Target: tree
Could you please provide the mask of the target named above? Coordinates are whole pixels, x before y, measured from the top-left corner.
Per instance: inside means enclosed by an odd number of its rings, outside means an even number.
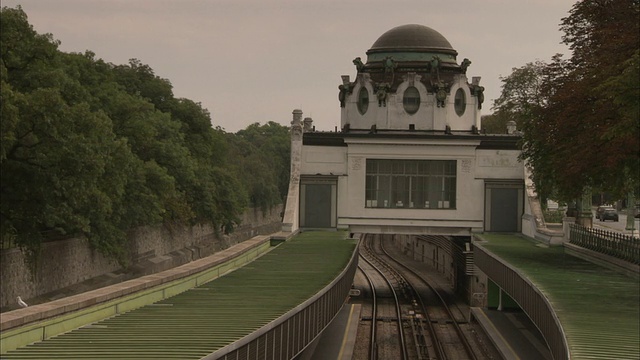
[[[155,75],[152,69],[136,59],[131,59],[128,65],[120,65],[112,67],[116,80],[134,100],[129,97],[124,98],[129,105],[115,113],[111,114],[119,134],[128,138],[131,143],[134,153],[146,161],[152,160],[167,170],[176,181],[176,187],[183,201],[178,201],[179,205],[187,204],[189,211],[182,211],[180,217],[172,219],[181,222],[201,223],[208,222],[213,224],[214,228],[229,232],[237,225],[247,203],[245,189],[236,185],[240,182],[224,170],[229,167],[224,133],[220,130],[212,128],[210,113],[199,104],[187,99],[176,99],[173,95],[170,82]],[[168,213],[178,215],[177,210]]]
[[[33,29],[21,8],[12,9],[3,7],[0,14],[3,27],[0,37],[0,103],[2,114],[0,125],[0,192],[0,235],[26,250],[30,261],[37,260],[41,243],[53,235],[74,236],[84,234],[93,247],[123,264],[127,261],[127,230],[137,226],[170,222],[186,225],[202,222],[229,231],[237,224],[246,202],[245,191],[228,171],[224,134],[211,127],[209,113],[198,104],[186,99],[174,99],[169,82],[154,75],[151,68],[134,59],[127,65],[107,64],[88,51],[83,54],[59,52],[51,34],[39,35]]]
[[[544,78],[541,88],[547,99],[539,111],[533,113],[532,121],[525,124],[524,141],[522,157],[531,164],[536,188],[540,191],[547,191],[551,188],[557,189],[560,200],[569,201],[580,197],[586,188],[606,190],[620,198],[638,184],[640,143],[640,120],[637,115],[638,103],[638,68],[637,53],[640,43],[639,14],[640,3],[635,0],[586,0],[575,3],[568,16],[562,20],[561,28],[564,32],[563,41],[572,51],[572,56],[567,61],[556,55],[544,70]]]
[[[163,79],[155,75],[153,69],[148,65],[143,63],[137,59],[130,59],[128,65],[119,65],[113,66],[113,70],[116,75],[118,83],[124,86],[124,87],[129,94],[137,95],[149,101],[157,108],[161,111],[167,111],[167,103],[174,98],[171,84],[168,79]]]
[[[82,232],[90,236],[97,234],[94,227],[103,219],[117,227],[118,222],[111,217],[114,213],[113,203],[122,195],[127,180],[122,173],[114,170],[132,156],[122,141],[117,139],[112,131],[109,119],[103,114],[91,112],[87,104],[67,105],[57,89],[45,88],[36,90],[18,97],[18,101],[13,104],[20,116],[12,128],[3,130],[14,134],[15,141],[3,145],[5,156],[0,163],[2,174],[1,186],[2,198],[0,205],[2,217],[2,232],[16,234],[16,243],[24,247],[33,255],[37,254],[41,240],[47,231],[53,230],[63,234],[74,234]],[[117,258],[119,252],[106,253]]]
[[[481,128],[483,133],[492,134],[503,134],[507,133],[507,124],[511,119],[502,112],[495,112],[492,114],[486,115],[482,115],[481,120]]]
[[[231,232],[238,223],[251,195],[252,204],[265,208],[280,203],[288,185],[289,155],[289,129],[272,122],[262,126],[255,124],[236,135],[212,128],[210,114],[198,102],[174,98],[170,82],[155,75],[150,67],[133,58],[128,65],[107,64],[89,51],[83,54],[59,52],[57,42],[50,34],[40,35],[35,32],[21,8],[12,9],[3,7],[0,16],[3,28],[0,37],[0,107],[2,114],[0,131],[0,236],[26,250],[29,261],[37,261],[41,243],[55,236],[85,236],[94,248],[124,265],[127,261],[128,230],[141,225],[167,224],[190,225],[206,222],[219,231]]]
[[[248,193],[251,205],[265,210],[274,205],[282,203],[288,192],[290,165],[290,139],[289,128],[274,122],[269,122],[263,125],[256,123],[250,125],[245,129],[239,131],[235,134],[229,134],[228,142],[230,146],[230,154],[236,161],[232,167]]]
[[[537,136],[545,136],[541,131],[539,121],[540,111],[547,105],[549,93],[542,88],[546,78],[549,65],[539,60],[534,62],[530,62],[519,68],[513,68],[510,75],[500,78],[503,84],[500,97],[494,101],[492,108],[495,112],[489,122],[489,129],[483,128],[487,131],[492,130],[492,127],[498,127],[498,133],[504,133],[508,121],[515,121],[517,128],[524,131],[524,142],[523,146],[525,153],[533,144],[540,145]],[[538,195],[544,203],[546,199],[554,197],[554,171],[549,171],[539,154],[543,150],[539,150],[535,157],[531,156],[527,158],[528,164],[534,164],[533,179]],[[544,144],[541,149],[545,149]],[[542,173],[546,174],[540,177]]]
[[[58,43],[49,35],[38,35],[28,23],[26,15],[20,7],[14,9],[3,8],[0,14],[3,26],[0,51],[3,55],[0,70],[0,87],[3,118],[1,122],[0,167],[2,174],[0,185],[0,230],[3,240],[9,238],[26,251],[28,261],[36,262],[41,242],[53,236],[85,234],[92,245],[106,255],[125,262],[126,230],[132,226],[157,221],[162,210],[155,201],[143,201],[150,198],[148,188],[131,186],[146,178],[136,170],[141,165],[131,152],[127,142],[114,133],[112,121],[98,105],[100,101],[93,96],[103,94],[108,89],[118,91],[109,80],[108,68],[101,62],[95,62],[91,55],[65,54],[57,50]],[[155,181],[156,187],[168,182]]]
[[[492,108],[495,112],[496,117],[505,122],[505,127],[507,121],[515,121],[518,128],[522,128],[524,124],[531,121],[539,109],[545,105],[546,101],[545,95],[542,91],[543,74],[547,65],[543,61],[537,61],[528,63],[522,67],[512,69],[512,73],[508,76],[499,78],[502,82],[502,89],[500,97],[495,100]]]

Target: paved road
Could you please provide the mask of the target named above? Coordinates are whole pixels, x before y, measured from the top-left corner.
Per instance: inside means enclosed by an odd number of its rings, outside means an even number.
[[[619,232],[628,235],[632,235],[636,237],[639,237],[640,219],[636,218],[634,223],[635,229],[632,234],[632,231],[625,229],[627,222],[627,215],[619,212],[619,221],[617,222],[608,220],[603,222],[599,220],[595,217],[595,212],[594,210],[593,223],[594,228],[598,228],[609,231]]]

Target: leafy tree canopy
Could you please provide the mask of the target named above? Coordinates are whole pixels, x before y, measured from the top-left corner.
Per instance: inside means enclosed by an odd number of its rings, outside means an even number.
[[[529,63],[503,79],[503,93],[494,105],[497,112],[521,123],[524,133],[522,158],[532,166],[533,178],[539,194],[546,196],[553,194],[560,200],[568,201],[578,198],[587,188],[610,192],[619,199],[639,185],[640,123],[639,111],[638,52],[640,45],[640,3],[636,0],[582,0],[573,5],[568,17],[562,19],[563,42],[572,50],[572,57],[564,60],[561,55],[555,55],[550,63]]]
[[[507,123],[512,119],[500,112],[495,112],[492,114],[486,115],[482,115],[481,120],[481,128],[483,133],[490,134],[507,134]]]
[[[264,125],[255,123],[229,137],[232,156],[237,162],[233,167],[239,179],[243,182],[249,194],[249,198],[252,205],[264,209],[273,205],[281,203],[286,196],[288,190],[290,166],[290,139],[289,128],[274,122],[269,122]]]
[[[502,89],[500,97],[495,100],[492,108],[496,111],[496,117],[507,121],[515,121],[518,127],[521,128],[523,124],[532,119],[537,111],[546,104],[545,94],[542,90],[543,74],[546,67],[545,63],[541,61],[528,63],[522,67],[512,69],[512,73],[508,76],[500,78],[502,82]]]
[[[20,6],[14,9],[3,7],[0,13],[2,28],[0,35],[0,104],[2,115],[0,126],[0,233],[3,245],[10,242],[24,248],[32,260],[37,258],[41,243],[55,236],[73,236],[84,234],[95,248],[124,264],[127,260],[127,231],[137,226],[164,223],[193,224],[206,222],[227,233],[240,223],[240,216],[249,204],[266,208],[281,202],[289,169],[289,143],[288,128],[272,123],[262,126],[255,123],[235,136],[212,126],[209,112],[198,103],[174,97],[170,82],[155,75],[151,68],[135,59],[124,65],[105,63],[89,51],[82,54],[61,52],[51,34],[40,35],[34,31]]]

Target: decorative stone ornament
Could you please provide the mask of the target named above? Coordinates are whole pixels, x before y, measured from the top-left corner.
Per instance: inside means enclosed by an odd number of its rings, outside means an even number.
[[[436,95],[437,107],[445,107],[446,103],[447,93],[446,86],[443,81],[439,81],[435,86],[436,91],[435,93]]]
[[[378,100],[378,106],[381,107],[386,107],[387,95],[388,90],[389,91],[390,87],[388,83],[384,82],[379,84],[378,84],[376,88],[376,96]]]
[[[467,57],[459,63],[456,59],[457,52],[442,34],[426,26],[415,24],[396,26],[378,38],[366,53],[366,58],[356,57],[353,61],[357,71],[355,82],[351,83],[345,74],[342,78],[342,83],[338,85],[338,95],[342,128],[349,124],[349,131],[368,131],[374,125],[379,133],[389,130],[436,131],[444,131],[447,123],[453,132],[463,132],[470,133],[473,126],[480,128],[480,110],[484,99],[483,89],[479,84],[479,77],[474,77],[472,84],[466,74],[471,62]],[[377,100],[378,107],[370,107],[369,102]],[[456,106],[447,106],[448,102]]]
[[[353,61],[353,63],[356,67],[356,69],[358,73],[361,72],[364,67],[364,63],[362,61],[360,57],[356,57]]]
[[[460,68],[462,72],[462,73],[466,74],[467,69],[471,64],[472,62],[467,58],[465,58],[462,63],[461,62]]]

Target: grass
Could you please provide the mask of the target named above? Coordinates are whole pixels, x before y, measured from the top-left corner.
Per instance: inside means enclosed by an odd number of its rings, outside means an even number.
[[[528,239],[516,235],[484,234],[482,238],[489,242],[483,246],[518,269],[533,282],[549,299],[565,330],[573,359],[623,358],[634,359],[640,358],[640,283],[632,278],[567,254],[562,246],[547,247]]]

